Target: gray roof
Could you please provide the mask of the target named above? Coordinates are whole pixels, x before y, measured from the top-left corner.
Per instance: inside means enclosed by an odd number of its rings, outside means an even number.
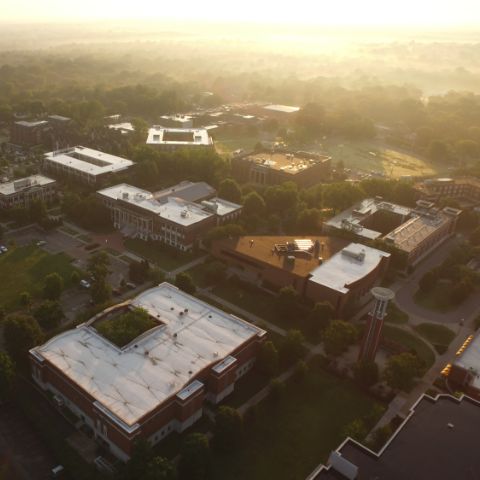
[[[154,193],[155,199],[159,200],[171,196],[190,202],[197,202],[215,195],[216,191],[215,189],[205,182],[194,182],[184,181],[174,186]]]

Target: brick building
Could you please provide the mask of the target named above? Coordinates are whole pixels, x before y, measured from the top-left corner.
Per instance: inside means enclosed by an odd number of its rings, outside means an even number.
[[[474,204],[480,204],[480,179],[473,177],[461,177],[459,178],[442,178],[428,179],[416,185],[415,188],[423,199],[436,202],[443,198],[452,198],[461,201],[465,201]]]
[[[265,152],[234,156],[231,161],[232,173],[237,180],[242,183],[250,183],[265,186],[280,184],[287,181],[291,181],[295,183],[300,187],[308,187],[330,178],[331,158],[327,156],[306,152],[269,151],[271,152]]]
[[[85,147],[77,146],[76,147],[68,148],[47,153],[44,155],[43,169],[47,172],[55,176],[69,178],[88,185],[100,185],[113,174],[124,171],[134,165],[133,161]]]
[[[325,232],[347,231],[356,236],[368,240],[382,239],[406,253],[408,265],[415,265],[441,243],[454,234],[457,221],[462,211],[448,207],[441,209],[435,208],[434,203],[421,200],[417,201],[416,208],[411,208],[397,205],[378,197],[363,200],[324,223],[323,227]]]
[[[335,309],[337,315],[348,314],[367,297],[370,289],[381,279],[389,263],[389,254],[376,249],[333,237],[313,237],[309,238],[268,236],[251,236],[232,239],[225,239],[213,242],[211,249],[212,255],[227,263],[239,277],[252,283],[276,290],[286,286],[293,286],[302,298],[308,299],[312,302],[329,301]]]
[[[42,175],[32,175],[32,176],[1,184],[0,185],[0,208],[8,209],[9,208],[27,208],[32,201],[39,200],[49,203],[54,200],[56,193],[56,181]]]
[[[251,369],[260,345],[265,339],[266,332],[236,317],[213,307],[181,291],[166,282],[159,286],[146,291],[131,301],[108,309],[76,328],[62,333],[30,351],[33,380],[43,389],[52,393],[92,429],[96,440],[105,446],[116,456],[125,461],[130,457],[135,440],[142,438],[155,445],[173,431],[182,432],[201,417],[205,400],[218,403],[234,390],[236,381]],[[120,348],[101,336],[95,327],[98,322],[116,315],[132,307],[145,309],[158,324],[126,345]]]
[[[122,231],[124,235],[145,240],[156,240],[184,251],[190,250],[199,239],[203,235],[214,226],[234,221],[240,216],[242,207],[217,197],[215,189],[203,182],[183,182],[175,186],[158,192],[151,192],[125,184],[121,184],[98,191],[97,194],[103,203],[111,212],[114,227]]]
[[[10,142],[13,144],[25,147],[31,147],[42,144],[49,135],[50,127],[49,122],[45,120],[39,121],[17,121],[12,124],[10,134]]]

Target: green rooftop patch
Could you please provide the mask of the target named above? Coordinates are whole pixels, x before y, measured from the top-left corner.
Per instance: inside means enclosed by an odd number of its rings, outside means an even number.
[[[121,348],[128,344],[143,333],[151,329],[159,324],[154,318],[150,316],[146,310],[139,308],[138,308],[104,319],[99,320],[94,326],[99,333],[108,340]]]

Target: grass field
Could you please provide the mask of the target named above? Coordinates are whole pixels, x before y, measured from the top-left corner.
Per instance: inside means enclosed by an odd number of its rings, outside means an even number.
[[[69,284],[71,275],[75,269],[71,264],[71,258],[62,253],[52,255],[35,246],[24,246],[26,247],[12,248],[8,253],[0,255],[0,276],[2,288],[0,290],[0,304],[8,311],[13,309],[18,306],[19,298],[20,294],[25,291],[30,293],[34,297],[38,296],[41,292],[43,281],[46,275],[56,272],[64,279],[65,286]]]
[[[409,154],[397,151],[393,149],[381,147],[370,142],[341,142],[343,143],[327,144],[324,145],[325,150],[330,154],[335,161],[343,161],[346,168],[378,172],[383,174],[388,177],[398,178],[402,176],[422,176],[435,174],[437,171],[434,166],[424,160]]]
[[[450,329],[444,325],[440,325],[433,323],[423,323],[415,327],[414,327],[417,332],[426,339],[433,345],[439,345],[448,346],[452,341],[455,337],[455,333]]]
[[[392,301],[388,306],[387,312],[387,316],[385,317],[385,321],[389,323],[396,324],[403,324],[408,323],[409,317],[406,313],[399,309],[397,305]]]
[[[337,378],[318,368],[312,368],[303,383],[289,382],[283,396],[277,404],[268,399],[259,404],[256,418],[246,426],[246,437],[243,446],[225,454],[214,454],[212,472],[209,478],[216,480],[260,480],[269,479],[282,480],[303,479],[321,462],[325,462],[329,454],[344,438],[343,430],[353,419],[370,417],[368,422],[372,425],[382,411],[374,408],[375,402],[357,389],[349,381]]]
[[[435,355],[432,349],[422,339],[407,331],[390,325],[384,325],[383,330],[383,334],[385,338],[401,345],[408,350],[415,350],[419,358],[423,360],[425,365],[426,369],[430,368],[433,364],[435,359]]]
[[[184,252],[161,244],[159,242],[145,241],[138,239],[126,239],[124,243],[127,249],[136,254],[146,259],[150,262],[157,264],[160,268],[167,271],[171,271],[194,260],[202,255],[202,252],[196,254]]]

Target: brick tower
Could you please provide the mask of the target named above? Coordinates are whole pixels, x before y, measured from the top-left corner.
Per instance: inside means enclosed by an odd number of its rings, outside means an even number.
[[[388,302],[394,298],[394,292],[389,289],[381,287],[373,287],[371,292],[375,300],[373,309],[369,314],[360,348],[358,360],[361,361],[374,361],[377,352],[381,337],[381,333],[388,304]]]

